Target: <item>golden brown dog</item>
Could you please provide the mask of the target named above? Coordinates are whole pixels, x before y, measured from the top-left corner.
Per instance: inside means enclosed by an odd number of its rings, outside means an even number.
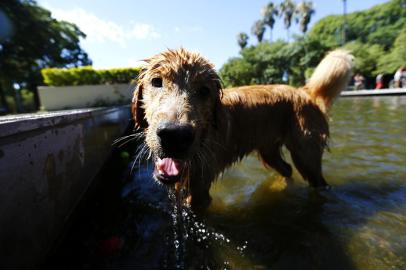
[[[346,87],[351,74],[352,56],[342,49],[331,52],[323,59],[306,85],[298,89],[285,85],[255,85],[222,90],[220,80],[211,63],[198,54],[189,52],[182,48],[177,50],[169,50],[147,59],[145,68],[140,74],[137,88],[134,94],[132,108],[136,126],[144,137],[149,153],[155,163],[154,178],[162,183],[171,184],[178,182],[184,183],[190,192],[193,207],[206,207],[210,202],[209,190],[212,183],[223,170],[252,152],[257,151],[265,165],[273,168],[285,177],[291,177],[292,167],[283,160],[280,152],[283,145],[289,150],[293,161],[300,174],[313,186],[318,187],[327,185],[322,175],[322,156],[329,134],[329,130],[326,112],[339,92]]]

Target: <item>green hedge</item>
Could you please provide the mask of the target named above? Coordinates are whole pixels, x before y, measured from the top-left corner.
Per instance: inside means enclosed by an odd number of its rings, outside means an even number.
[[[137,78],[140,68],[123,68],[100,70],[96,70],[89,66],[82,67],[66,69],[54,68],[50,68],[42,69],[41,72],[44,80],[44,84],[50,86],[61,86],[84,85],[112,84],[119,83],[129,83]]]

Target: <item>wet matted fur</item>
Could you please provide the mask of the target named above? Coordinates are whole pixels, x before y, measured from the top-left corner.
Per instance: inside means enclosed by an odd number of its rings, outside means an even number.
[[[210,202],[209,191],[211,184],[223,170],[253,151],[257,151],[265,166],[276,169],[283,177],[292,177],[292,168],[281,156],[281,148],[284,144],[290,152],[294,164],[302,176],[311,186],[318,187],[327,185],[322,175],[322,155],[329,136],[329,129],[326,114],[334,99],[346,87],[351,75],[352,56],[344,50],[336,50],[330,53],[323,59],[306,85],[300,88],[283,85],[253,85],[222,90],[219,78],[212,64],[200,55],[181,48],[176,50],[168,50],[145,60],[146,64],[138,79],[138,85],[133,98],[132,109],[137,129],[144,137],[148,153],[155,163],[154,178],[164,183],[183,183],[190,193],[193,207],[206,207]]]

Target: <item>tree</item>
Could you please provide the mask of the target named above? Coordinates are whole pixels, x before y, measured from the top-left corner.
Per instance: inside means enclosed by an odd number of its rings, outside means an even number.
[[[226,86],[236,86],[245,84],[264,83],[281,83],[283,72],[289,73],[289,84],[298,86],[303,85],[326,52],[342,45],[342,29],[343,15],[339,16],[328,16],[322,19],[311,28],[308,34],[295,37],[295,41],[288,43],[279,41],[272,43],[265,42],[240,50],[240,56],[229,61],[220,69],[220,75]],[[378,74],[393,74],[398,68],[406,63],[406,5],[403,4],[404,0],[391,0],[383,4],[377,5],[367,10],[348,13],[348,30],[347,43],[343,46],[355,55],[355,65],[354,72],[362,73],[371,86]],[[301,22],[307,27],[306,22]]]
[[[308,29],[308,25],[310,21],[312,16],[315,12],[313,8],[313,6],[312,1],[307,2],[303,0],[297,6],[295,11],[296,15],[296,19],[300,26],[300,29],[302,33],[306,33]]]
[[[393,45],[395,40],[401,31],[406,28],[406,7],[402,7],[401,0],[392,0],[383,4],[377,5],[367,10],[354,12],[347,14],[347,21],[348,25],[346,35],[346,41],[349,42],[357,40],[363,43],[381,45],[385,50],[389,50]],[[342,29],[343,15],[331,15],[323,18],[316,23],[314,25],[309,32],[308,35],[318,38],[331,47],[336,47],[341,45],[341,31],[337,32],[337,31]]]
[[[319,39],[310,38],[306,36],[297,36],[295,40],[281,50],[280,53],[285,60],[288,62],[288,66],[287,70],[289,74],[289,84],[301,86],[305,84],[306,80],[324,56],[328,49]]]
[[[243,49],[247,46],[249,37],[248,36],[246,33],[242,32],[237,35],[237,39],[238,45],[239,45],[241,49]]]
[[[251,84],[251,81],[255,76],[253,68],[246,60],[239,57],[235,57],[228,60],[222,67],[219,72],[220,76],[225,87],[237,86],[242,85],[247,85]]]
[[[16,87],[22,89],[27,89],[31,91],[35,94],[37,106],[39,102],[36,88],[42,81],[40,70],[46,67],[73,67],[92,64],[88,56],[79,45],[79,38],[85,38],[85,34],[79,30],[77,26],[71,23],[62,21],[58,21],[52,17],[49,11],[38,6],[35,0],[2,0],[0,3],[0,9],[13,30],[11,34],[1,40],[0,55],[0,83],[5,93],[9,95],[14,92]]]
[[[262,13],[264,23],[269,26],[270,30],[270,42],[272,42],[272,31],[274,26],[275,20],[275,18],[274,17],[278,15],[278,10],[276,5],[273,4],[275,3],[269,2],[261,11],[261,15]]]
[[[404,28],[402,32],[400,32],[394,43],[394,44],[388,55],[382,55],[382,57],[378,58],[378,62],[377,69],[375,73],[378,74],[380,73],[387,74],[395,73],[398,68],[406,64],[406,28]]]
[[[365,77],[366,81],[366,87],[373,87],[375,82],[375,77],[378,73],[377,70],[379,59],[386,58],[385,53],[383,47],[377,44],[371,45],[363,43],[359,41],[354,41],[346,43],[345,47],[354,55],[355,59],[354,63],[353,74],[361,73]],[[389,72],[383,72],[385,74]]]
[[[223,65],[219,72],[223,82],[226,87],[243,85],[256,84],[282,83],[283,72],[287,69],[289,64],[286,58],[280,53],[287,44],[282,41],[275,41],[277,42],[270,43],[266,42],[260,43],[256,46],[251,46],[240,51],[241,57],[233,58]]]
[[[258,42],[262,42],[263,37],[265,30],[265,25],[263,20],[257,20],[254,24],[251,29],[251,33],[257,37],[258,41]]]
[[[280,16],[283,16],[284,24],[287,31],[287,41],[289,42],[290,37],[289,32],[289,30],[291,26],[292,18],[294,14],[295,10],[295,5],[293,1],[289,0],[284,0],[280,5],[279,10],[280,8]]]

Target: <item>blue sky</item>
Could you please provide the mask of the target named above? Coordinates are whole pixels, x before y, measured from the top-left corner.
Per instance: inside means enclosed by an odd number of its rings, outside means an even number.
[[[169,1],[159,0],[152,1],[142,0],[118,0],[114,1],[100,0],[71,0],[67,1],[55,0],[39,0],[38,3],[51,11],[53,17],[75,23],[87,34],[87,38],[81,41],[81,45],[88,53],[93,62],[94,68],[105,68],[138,66],[141,60],[168,48],[174,48],[182,46],[190,50],[198,51],[212,61],[218,69],[231,57],[238,55],[239,48],[236,42],[236,35],[242,31],[249,33],[253,22],[261,17],[260,10],[270,1],[262,0],[173,0]],[[311,21],[310,26],[324,16],[342,13],[342,0],[313,0],[316,12]],[[362,10],[387,1],[383,0],[347,0],[348,11]],[[279,38],[286,39],[286,31],[283,26],[282,19],[278,19],[275,25],[273,33],[274,40]],[[255,38],[250,35],[249,44],[257,43]],[[297,26],[293,25],[291,32],[298,32]],[[268,29],[264,38],[269,39]],[[281,0],[273,1],[280,4]]]

